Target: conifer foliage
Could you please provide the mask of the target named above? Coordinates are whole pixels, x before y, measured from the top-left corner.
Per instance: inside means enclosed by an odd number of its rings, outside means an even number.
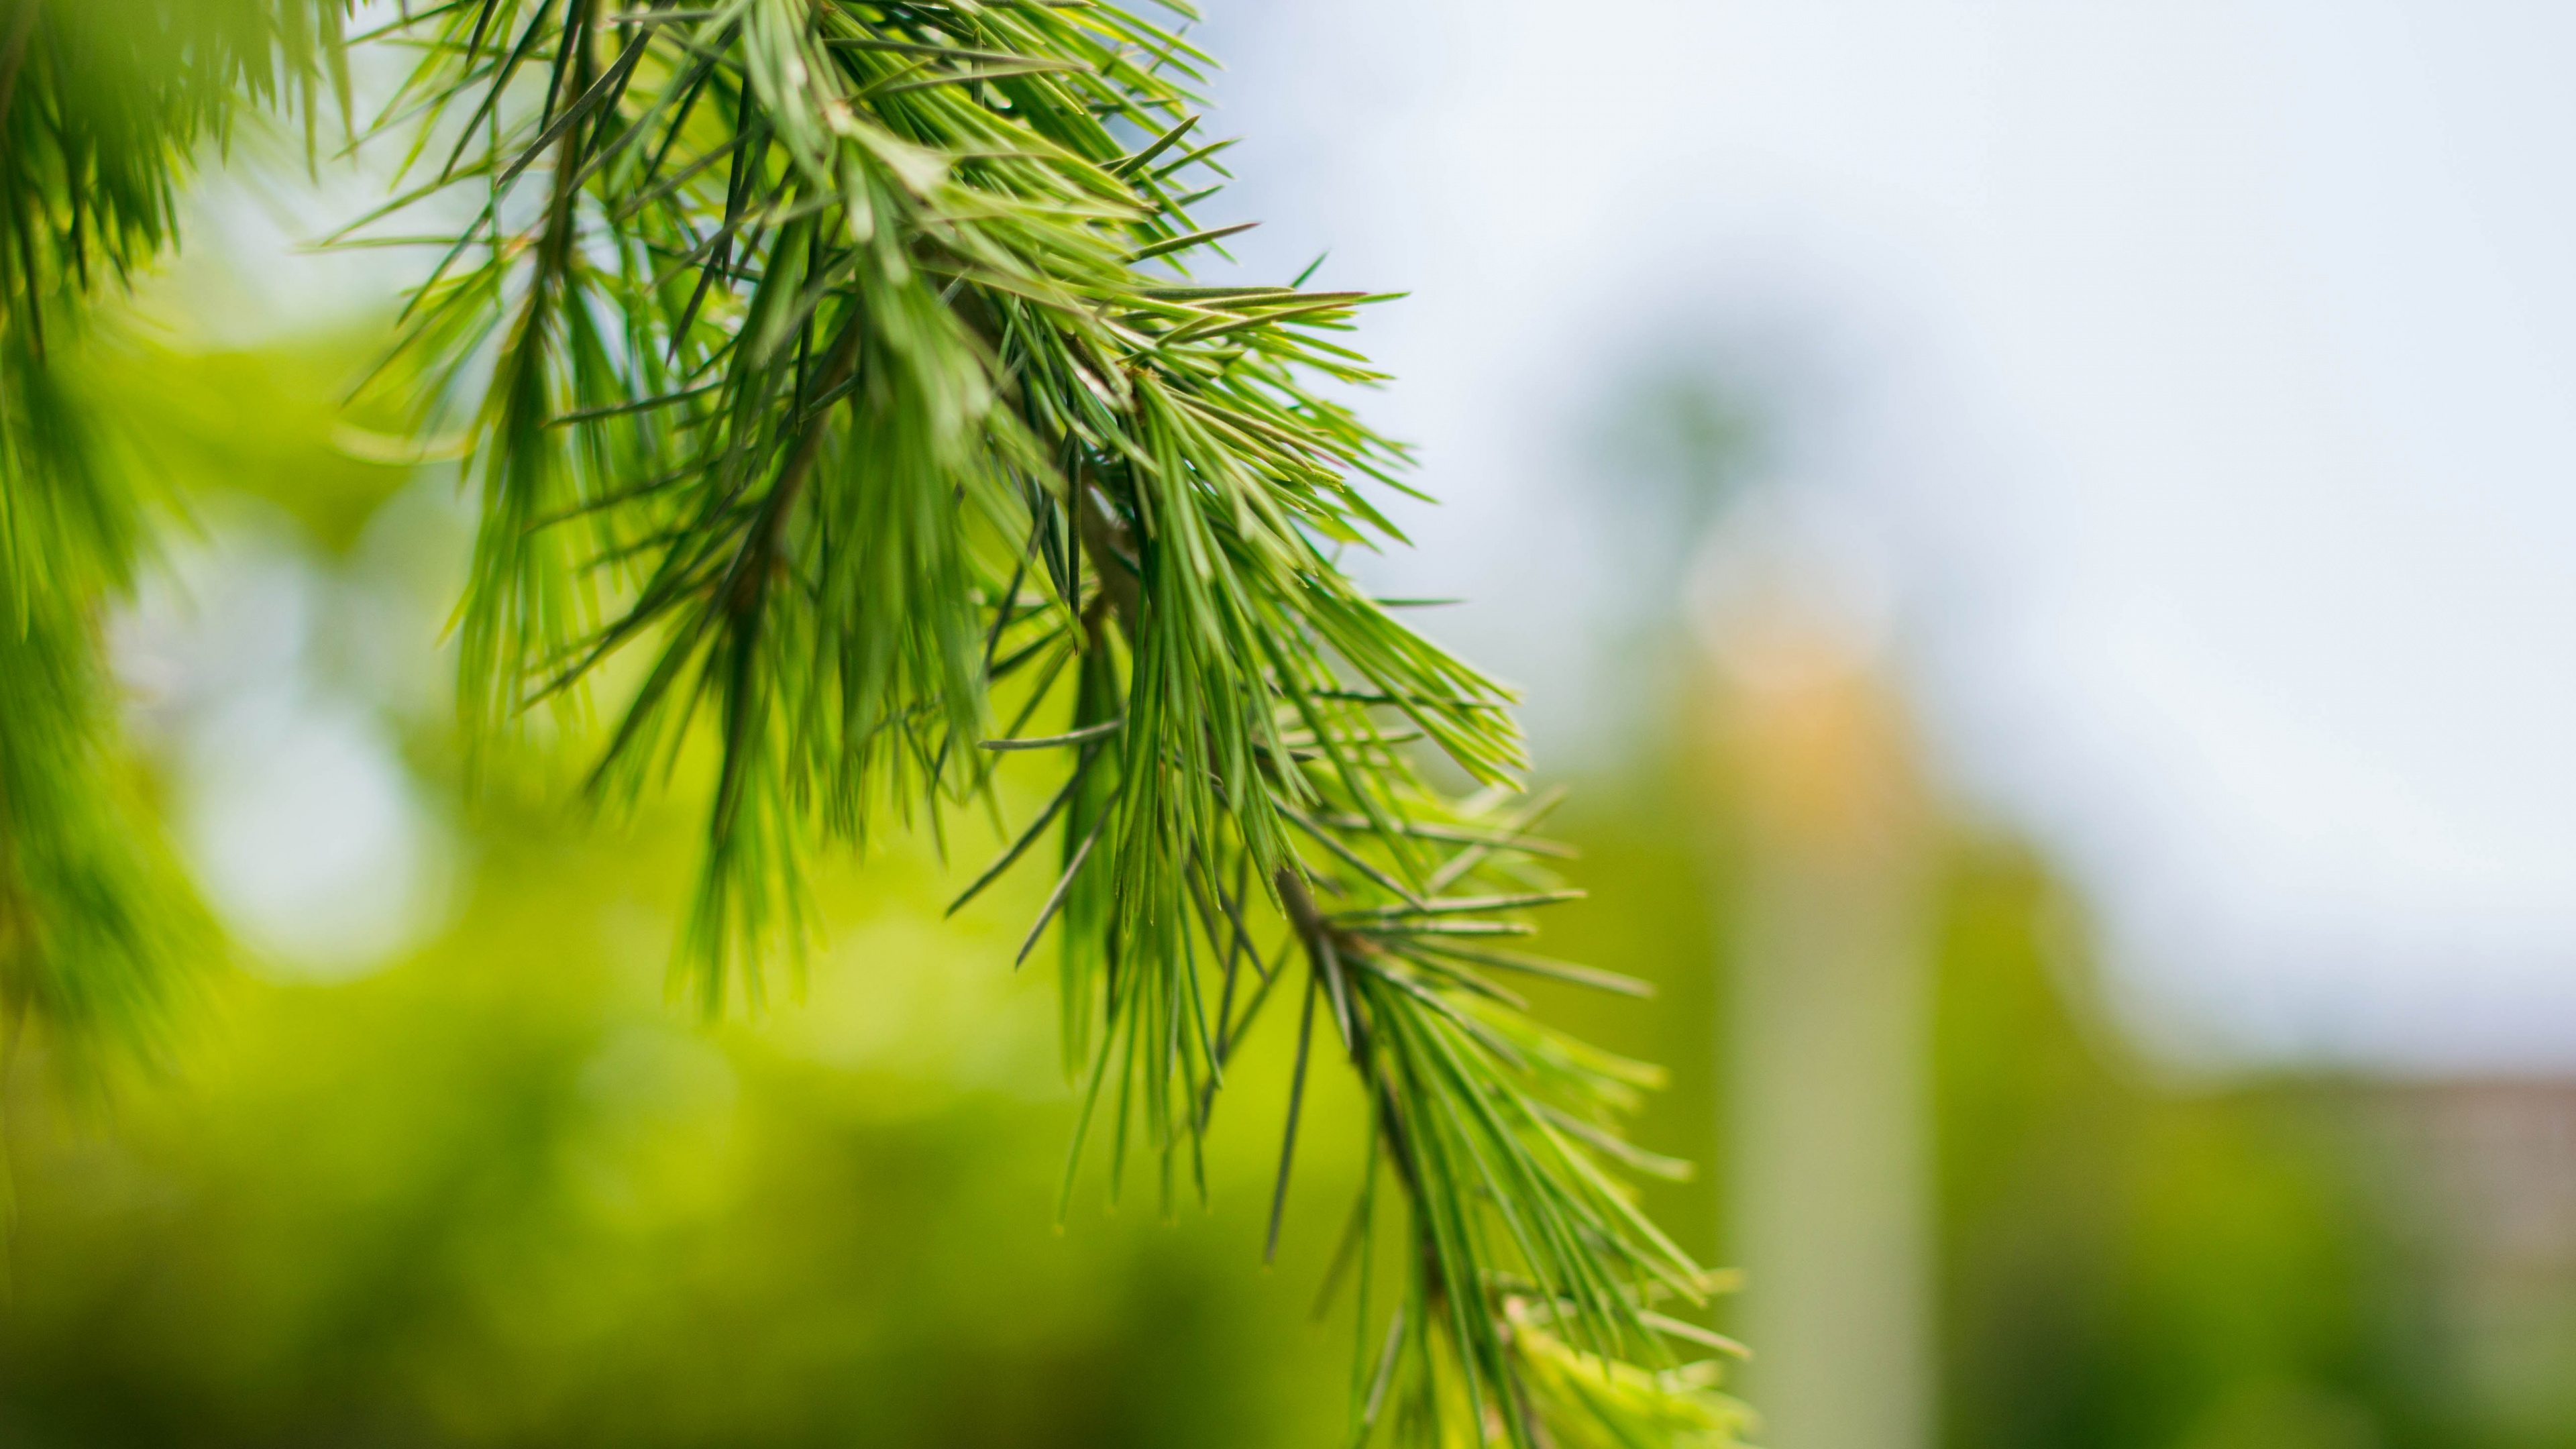
[[[1047,800],[957,904],[1016,869],[1050,883],[1020,957],[1053,938],[1081,1155],[1151,1153],[1167,1197],[1194,1182],[1236,1047],[1275,1000],[1297,1044],[1269,1233],[1276,1248],[1310,1072],[1357,1074],[1373,1161],[1335,1271],[1357,1303],[1353,1439],[1534,1445],[1731,1443],[1739,1413],[1672,1344],[1733,1347],[1665,1312],[1700,1300],[1710,1281],[1638,1213],[1617,1173],[1675,1171],[1617,1134],[1653,1074],[1537,1024],[1509,983],[1545,977],[1642,995],[1640,984],[1520,950],[1529,911],[1575,894],[1555,887],[1504,689],[1410,629],[1337,566],[1343,550],[1402,540],[1377,506],[1406,460],[1340,400],[1378,375],[1342,342],[1367,294],[1190,282],[1186,268],[1242,228],[1201,223],[1225,176],[1195,93],[1210,62],[1176,30],[1108,4],[894,0],[457,0],[371,8],[358,35],[339,5],[288,0],[0,0],[0,255],[8,260],[0,425],[0,669],[1,970],[13,1005],[66,1035],[150,1020],[153,992],[187,954],[183,897],[119,818],[95,612],[134,571],[143,514],[46,380],[45,329],[77,326],[83,300],[169,245],[174,191],[236,106],[288,104],[310,123],[349,45],[402,47],[413,67],[362,138],[403,156],[395,196],[337,240],[421,245],[424,262],[377,386],[416,389],[424,428],[469,419],[480,529],[457,632],[466,721],[495,745],[535,710],[595,750],[592,792],[628,804],[710,757],[704,865],[674,968],[704,1013],[764,998],[766,961],[795,962],[818,928],[803,887],[817,852],[999,806],[998,781],[1026,770]],[[1427,748],[1477,783],[1454,799],[1415,768]]]
[[[131,277],[175,241],[178,190],[194,154],[224,139],[242,109],[299,99],[308,116],[317,87],[340,75],[339,11],[300,0],[205,0],[201,3],[114,0],[0,4],[0,1016],[0,1037],[11,1043],[28,1015],[43,1018],[61,1046],[78,1052],[106,1037],[147,1042],[207,938],[175,865],[158,845],[117,744],[115,700],[99,653],[99,606],[129,589],[148,546],[145,501],[133,470],[117,465],[101,410],[47,362],[49,350],[78,336],[96,292]]]

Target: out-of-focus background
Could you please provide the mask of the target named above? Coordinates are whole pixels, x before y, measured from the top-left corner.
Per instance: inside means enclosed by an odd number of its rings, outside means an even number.
[[[1423,550],[1368,564],[1393,592],[1471,596],[1423,625],[1528,689],[1542,776],[1578,787],[1561,820],[1593,897],[1551,924],[1559,953],[1657,981],[1657,1001],[1551,997],[1558,1020],[1675,1070],[1641,1137],[1706,1169],[1646,1197],[1684,1247],[1749,1275],[1718,1321],[1758,1348],[1741,1381],[1776,1449],[2529,1449],[2576,1444],[2576,457],[2576,14],[2538,3],[1648,0],[1596,17],[1520,0],[1215,4],[1216,125],[1246,135],[1219,221],[1265,218],[1237,250],[1249,274],[1409,290],[1362,337],[1402,380],[1367,405],[1420,450],[1439,507],[1399,514]],[[702,1031],[664,1002],[660,977],[691,845],[687,812],[594,826],[534,755],[465,778],[438,643],[467,525],[443,443],[335,401],[376,344],[400,263],[291,251],[372,194],[362,174],[310,187],[284,173],[210,192],[190,254],[144,293],[85,383],[131,401],[132,465],[164,477],[195,523],[115,639],[171,820],[243,959],[191,1014],[167,1075],[67,1096],[31,1061],[5,1083],[14,1222],[0,1326],[0,1444],[1316,1444],[1340,1433],[1350,1326],[1309,1312],[1360,1150],[1343,1100],[1321,1100],[1277,1267],[1259,1266],[1284,1042],[1256,1036],[1209,1166],[1217,1212],[1085,1178],[1059,1234],[1054,1191],[1073,1114],[1052,1051],[1051,981],[1008,969],[1031,899],[938,913],[989,842],[898,845],[828,885],[833,940],[798,1005]]]

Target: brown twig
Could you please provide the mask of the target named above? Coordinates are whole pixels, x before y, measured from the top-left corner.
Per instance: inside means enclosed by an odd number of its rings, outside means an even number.
[[[21,0],[6,45],[5,53],[0,53],[0,121],[4,123],[14,96],[14,89],[38,15],[39,0]]]

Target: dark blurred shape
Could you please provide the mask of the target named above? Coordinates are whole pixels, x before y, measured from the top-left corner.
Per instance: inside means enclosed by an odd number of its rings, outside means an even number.
[[[1760,389],[1727,366],[1691,351],[1676,349],[1650,355],[1624,372],[1577,449],[1570,486],[1581,488],[1583,521],[1601,531],[1605,556],[1616,563],[1595,580],[1612,612],[1633,637],[1602,641],[1608,645],[1671,644],[1685,580],[1696,553],[1723,512],[1757,482],[1774,453],[1773,411]],[[1670,660],[1651,657],[1634,666],[1642,671],[1670,668]]]
[[[1617,391],[1596,440],[1597,465],[1618,483],[1600,494],[1601,512],[1646,554],[1652,581],[1669,589],[1677,583],[1680,571],[1723,507],[1768,463],[1773,430],[1765,424],[1768,411],[1754,387],[1713,362],[1685,355],[1638,365]]]

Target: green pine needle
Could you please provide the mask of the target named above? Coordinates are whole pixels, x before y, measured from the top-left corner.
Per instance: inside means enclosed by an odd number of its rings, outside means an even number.
[[[1505,689],[1402,624],[1334,564],[1342,545],[1403,542],[1375,500],[1407,458],[1338,399],[1381,375],[1333,341],[1378,294],[1191,284],[1184,269],[1253,224],[1191,215],[1222,196],[1224,142],[1194,142],[1209,59],[1175,31],[1114,5],[903,0],[459,0],[416,8],[355,43],[404,47],[417,64],[367,133],[404,148],[396,197],[333,244],[418,243],[416,216],[466,216],[408,298],[390,378],[426,378],[421,417],[470,399],[480,525],[460,620],[462,709],[487,744],[542,707],[577,735],[606,708],[592,791],[613,804],[655,794],[694,750],[715,760],[702,869],[674,977],[705,1014],[765,998],[768,962],[799,960],[818,927],[805,884],[818,853],[990,802],[1002,768],[1058,779],[1051,803],[957,902],[1019,868],[1053,880],[1027,941],[1057,939],[1067,1070],[1084,1083],[1082,1144],[1106,1134],[1114,1184],[1132,1142],[1159,1157],[1166,1194],[1198,1157],[1237,1046],[1298,959],[1303,1016],[1269,1234],[1293,1230],[1289,1182],[1307,1073],[1340,1059],[1364,1089],[1373,1164],[1333,1286],[1357,1278],[1353,1439],[1518,1444],[1731,1443],[1742,1414],[1670,1346],[1714,1337],[1649,1305],[1704,1297],[1705,1277],[1642,1216],[1613,1170],[1675,1172],[1617,1134],[1655,1074],[1546,1031],[1493,971],[1642,992],[1639,982],[1490,946],[1565,892],[1541,868],[1564,849],[1532,834],[1551,801],[1508,804],[1524,760]],[[131,576],[143,539],[134,501],[64,459],[72,422],[49,411],[43,347],[99,287],[165,252],[187,160],[241,109],[342,97],[342,4],[262,0],[0,0],[0,586],[0,669],[57,683],[0,700],[0,989],[68,1029],[151,1015],[191,918],[160,860],[124,827],[90,617]],[[1415,742],[1437,749],[1502,805],[1452,800],[1416,770]],[[1375,1209],[1382,1175],[1406,1211]]]

